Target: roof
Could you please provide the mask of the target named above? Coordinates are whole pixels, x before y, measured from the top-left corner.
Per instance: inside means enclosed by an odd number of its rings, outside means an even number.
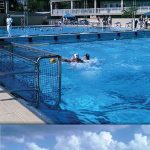
[[[143,13],[145,14],[143,15],[150,16],[150,12],[145,12],[147,13]]]
[[[67,13],[62,17],[67,18],[75,18],[75,16],[69,13]]]
[[[35,12],[36,14],[47,15],[45,14],[50,14],[49,10],[48,12]]]

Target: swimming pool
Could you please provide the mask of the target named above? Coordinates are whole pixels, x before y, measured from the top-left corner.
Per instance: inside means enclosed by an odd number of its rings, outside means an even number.
[[[105,28],[99,27],[83,26],[62,26],[58,27],[50,26],[30,26],[28,27],[13,27],[11,31],[11,35],[15,37],[16,36],[23,36],[40,35],[49,35],[62,34],[79,33],[94,33],[92,32],[100,33],[109,32],[118,31],[122,31],[129,30],[126,28],[118,28],[112,27],[114,28],[104,27]],[[0,28],[0,37],[7,37],[8,35],[6,28],[7,27],[2,27],[4,28]]]
[[[59,121],[56,123],[74,123],[78,122],[83,123],[112,123],[116,124],[137,123],[150,123],[150,55],[149,51],[150,49],[150,38],[137,38],[135,39],[114,40],[108,41],[78,42],[74,43],[52,44],[42,44],[34,45],[30,44],[30,46],[62,55],[64,57],[70,58],[73,53],[77,52],[82,57],[85,53],[89,53],[91,57],[91,61],[89,63],[79,64],[72,64],[62,63],[62,100],[60,105],[61,109],[58,113],[52,113],[57,119],[59,116]],[[64,114],[60,112],[67,111],[71,112],[71,116],[75,116],[72,120]],[[40,110],[48,116],[52,116],[49,110]]]
[[[103,29],[99,27],[99,28],[90,27],[86,26],[73,26],[75,27],[70,26],[54,27],[42,27],[32,26],[30,27],[13,27],[11,32],[12,36],[19,36],[36,35],[41,35],[56,34],[73,33],[82,33],[87,32],[85,33],[94,32],[99,32],[110,31],[110,29],[108,28]],[[7,36],[7,33],[6,28],[1,28],[0,30],[0,34],[1,38],[3,36]]]

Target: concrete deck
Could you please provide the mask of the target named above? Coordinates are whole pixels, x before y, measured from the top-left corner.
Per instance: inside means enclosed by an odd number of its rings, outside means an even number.
[[[0,124],[42,124],[46,123],[42,120],[23,105],[14,97],[6,91],[1,87],[0,88]]]

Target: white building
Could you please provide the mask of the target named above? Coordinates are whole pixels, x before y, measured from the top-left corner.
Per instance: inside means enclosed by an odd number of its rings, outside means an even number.
[[[95,15],[93,16],[102,15],[122,15],[123,11],[124,10],[134,5],[137,7],[137,14],[142,14],[150,11],[150,0],[50,0],[51,14],[53,16],[62,16],[67,13],[74,14],[72,15],[79,16],[90,16]]]

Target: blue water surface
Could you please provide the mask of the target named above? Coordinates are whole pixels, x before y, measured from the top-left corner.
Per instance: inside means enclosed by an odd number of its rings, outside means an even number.
[[[108,28],[95,27],[83,26],[68,26],[52,27],[49,26],[45,27],[47,26],[40,27],[33,26],[29,27],[12,27],[11,31],[11,35],[14,36],[24,36],[41,35],[47,35],[60,34],[77,33],[85,33],[98,32],[102,33],[100,32],[105,32],[112,31],[112,29]],[[6,27],[4,28],[0,28],[0,37],[7,37],[8,35],[6,28]]]
[[[112,123],[116,124],[139,123],[150,123],[150,43],[150,38],[139,38],[135,39],[118,40],[106,41],[82,42],[75,43],[55,44],[39,45],[33,44],[29,45],[44,50],[56,53],[62,55],[63,57],[70,58],[73,53],[77,52],[82,57],[86,53],[90,54],[91,58],[89,62],[83,64],[69,63],[62,63],[62,100],[60,106],[61,110],[73,112],[80,121],[82,123]],[[62,122],[68,118],[62,117],[60,122]],[[70,123],[75,123],[75,121],[70,121]]]

